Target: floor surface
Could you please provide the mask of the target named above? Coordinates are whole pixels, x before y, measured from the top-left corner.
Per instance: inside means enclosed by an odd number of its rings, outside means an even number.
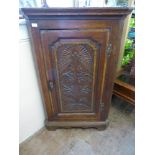
[[[31,138],[20,145],[19,151],[20,155],[134,155],[135,149],[135,139],[134,110],[129,108],[129,109],[120,104],[119,106],[112,104],[110,111],[109,118],[110,123],[108,128],[103,131],[99,131],[95,129],[58,129],[55,131],[49,131],[44,128],[36,135]]]

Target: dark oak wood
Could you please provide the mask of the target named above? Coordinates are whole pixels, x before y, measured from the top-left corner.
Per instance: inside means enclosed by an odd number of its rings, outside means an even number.
[[[41,88],[45,107],[46,108],[47,116],[46,126],[49,128],[69,127],[96,127],[104,130],[107,121],[111,99],[113,86],[120,47],[123,25],[125,17],[132,11],[132,8],[41,8],[43,9],[22,8],[23,13],[26,18],[30,34],[32,39],[32,43],[34,50],[33,52]]]
[[[65,122],[67,121],[63,122],[65,121],[58,122],[45,120],[45,124],[46,128],[50,130],[54,130],[58,128],[68,128],[66,129],[73,128],[81,128],[85,129],[90,128],[95,128],[99,130],[103,130],[107,128],[109,124],[109,121],[107,120],[103,122],[104,121],[99,122],[95,121],[87,122],[89,121],[82,121],[74,122],[76,121],[72,122],[74,121]]]
[[[119,97],[133,105],[135,105],[135,87],[120,80],[115,80],[114,84],[113,93],[115,95]]]
[[[134,8],[130,8],[112,7],[114,8],[108,7],[104,7],[106,8],[22,8],[23,13],[24,11],[24,16],[28,18],[29,19],[45,19],[54,17],[54,16],[63,18],[67,16],[77,18],[82,18],[82,16],[93,18],[91,17],[95,16],[93,17],[98,18],[99,16],[104,18],[105,17],[107,16],[112,18],[113,17],[117,17],[121,18],[123,15],[124,17],[131,13],[131,12],[133,9]]]

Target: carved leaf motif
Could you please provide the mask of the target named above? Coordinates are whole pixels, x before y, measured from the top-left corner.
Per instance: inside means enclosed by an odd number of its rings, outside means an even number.
[[[74,81],[74,73],[70,70],[67,72],[62,73],[62,75],[65,81]]]

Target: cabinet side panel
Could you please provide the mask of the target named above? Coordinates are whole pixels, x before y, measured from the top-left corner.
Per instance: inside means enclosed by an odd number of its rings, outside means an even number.
[[[45,67],[42,53],[42,49],[40,35],[39,28],[37,27],[32,27],[32,25],[33,21],[27,21],[27,24],[30,37],[31,41],[33,57],[35,62],[35,66],[37,73],[38,76],[37,76],[41,92],[42,96],[42,101],[43,99],[45,110],[46,108],[46,113],[49,120],[52,117],[53,113],[53,108],[51,104],[50,105],[50,100],[49,95],[47,90],[48,90],[47,82],[45,74]]]
[[[108,59],[107,66],[104,89],[102,99],[103,97],[103,102],[108,103],[104,105],[105,113],[102,114],[102,117],[106,118],[108,117],[109,109],[110,107],[112,94],[113,88],[116,72],[117,65],[119,53],[120,53],[120,48],[122,33],[124,21],[123,17],[122,20],[118,20],[117,23],[113,23],[111,35],[111,46],[112,44],[110,51],[111,49],[110,53],[111,53]]]

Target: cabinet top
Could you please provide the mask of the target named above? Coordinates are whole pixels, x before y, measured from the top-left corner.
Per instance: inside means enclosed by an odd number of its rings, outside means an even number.
[[[59,17],[70,17],[79,18],[84,16],[91,17],[96,17],[94,16],[103,17],[122,17],[126,16],[132,12],[133,8],[129,7],[103,7],[101,8],[21,8],[22,11],[25,18],[28,19],[42,19],[54,17],[56,18]]]

